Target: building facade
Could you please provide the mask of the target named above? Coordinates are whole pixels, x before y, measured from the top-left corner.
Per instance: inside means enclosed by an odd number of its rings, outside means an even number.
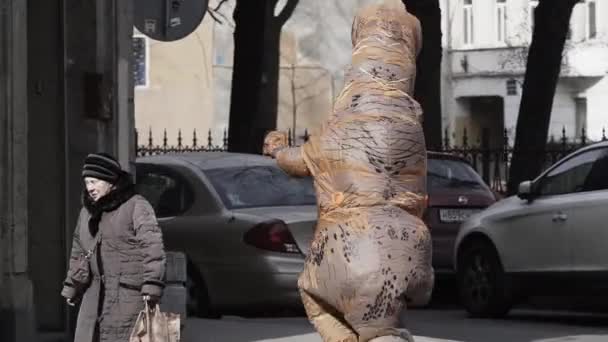
[[[490,135],[492,145],[502,146],[502,131],[506,129],[510,138],[514,138],[528,49],[531,39],[534,21],[533,12],[539,1],[533,0],[441,0],[444,38],[443,83],[442,92],[444,126],[451,138],[460,137],[466,128],[472,143],[479,140],[484,129]],[[569,137],[580,137],[584,128],[591,139],[601,139],[603,126],[608,129],[608,118],[605,111],[608,105],[608,76],[608,3],[604,0],[581,0],[574,8],[562,64],[562,69],[554,100],[550,128],[550,136],[560,137],[564,127]]]
[[[207,132],[211,130],[213,143],[222,145],[223,133],[228,128],[232,79],[232,69],[234,57],[233,34],[235,25],[232,19],[235,1],[210,0],[209,8],[215,8],[220,1],[222,5],[215,15],[217,22],[208,13],[197,31],[181,41],[166,43],[146,39],[147,48],[135,47],[148,53],[147,59],[140,54],[141,75],[149,75],[147,82],[139,82],[144,86],[136,87],[135,100],[136,123],[140,145],[149,144],[149,131],[152,131],[153,145],[162,145],[165,128],[169,145],[177,145],[177,136],[181,129],[184,144],[192,143],[192,130],[196,128],[198,145],[207,144]],[[301,141],[305,130],[314,132],[331,110],[334,96],[342,83],[343,69],[350,60],[351,54],[350,31],[353,16],[358,7],[375,0],[345,0],[340,2],[314,1],[300,1],[294,13],[283,28],[281,42],[281,67],[280,71],[278,128],[284,130],[296,127],[296,134]],[[285,1],[280,0],[278,7],[279,11]]]
[[[0,0],[0,341],[69,341],[75,311],[69,309],[60,295],[76,220],[81,206],[80,200],[82,188],[81,167],[86,154],[95,151],[107,151],[117,155],[124,167],[129,168],[135,153],[134,138],[132,80],[130,67],[132,20],[132,1],[98,0],[93,7],[82,1],[68,0],[50,0],[33,4],[24,0]]]
[[[539,4],[536,0],[440,0],[444,51],[442,67],[442,126],[452,143],[462,144],[461,138],[466,130],[471,144],[478,143],[484,130],[490,137],[492,146],[502,146],[504,129],[508,132],[510,140],[514,138],[528,49],[531,40],[534,8]],[[148,144],[148,135],[151,128],[154,145],[163,145],[163,130],[167,130],[168,145],[175,145],[180,128],[184,144],[191,143],[192,132],[196,127],[199,145],[207,143],[207,131],[211,131],[214,144],[221,144],[228,122],[232,74],[234,23],[232,19],[234,0],[225,1],[215,15],[217,22],[208,14],[197,31],[182,41],[171,43],[164,43],[147,40],[147,58],[140,57],[141,65],[146,64],[139,75],[148,75],[136,91],[136,122],[140,137],[140,144]],[[376,0],[344,0],[339,2],[325,1],[301,1],[282,31],[278,128],[284,130],[296,127],[296,134],[300,140],[306,128],[312,134],[331,110],[333,100],[343,85],[343,72],[351,57],[350,31],[353,17],[358,8]],[[608,77],[608,5],[605,0],[581,0],[574,9],[559,82],[556,91],[549,134],[560,138],[564,127],[569,138],[580,137],[584,127],[590,139],[601,139],[603,126],[608,127],[604,112],[608,105]],[[209,8],[215,8],[221,0],[211,0]]]
[[[213,20],[207,14],[198,29],[183,39],[172,42],[161,42],[148,38],[135,30],[133,40],[134,55],[135,101],[136,124],[140,139],[139,144],[148,144],[151,131],[153,144],[162,144],[165,129],[172,144],[176,144],[179,131],[191,141],[194,130],[202,138],[206,137],[209,129],[216,131],[219,127],[215,127],[214,96],[215,98],[212,62],[213,52]]]

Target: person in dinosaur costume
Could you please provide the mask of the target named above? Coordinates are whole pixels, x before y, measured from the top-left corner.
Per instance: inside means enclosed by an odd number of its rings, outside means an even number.
[[[425,141],[421,123],[422,111],[418,103],[411,97],[415,81],[416,59],[421,47],[421,28],[418,20],[408,12],[400,0],[386,0],[381,3],[361,8],[354,19],[352,34],[353,51],[352,62],[345,75],[345,86],[335,102],[333,112],[318,135],[314,135],[301,147],[287,147],[285,132],[272,132],[267,135],[264,144],[264,153],[277,159],[278,165],[292,176],[313,176],[318,200],[319,217],[313,238],[298,285],[307,315],[325,342],[352,341],[371,342],[414,341],[410,334],[399,330],[399,316],[406,306],[424,305],[429,302],[435,277],[431,264],[431,236],[421,217],[426,206],[426,156]]]

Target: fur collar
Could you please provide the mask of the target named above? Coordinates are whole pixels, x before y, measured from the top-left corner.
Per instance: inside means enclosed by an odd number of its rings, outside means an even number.
[[[91,216],[88,223],[90,232],[92,236],[96,235],[99,229],[99,223],[104,212],[110,212],[115,210],[131,198],[136,194],[134,185],[129,174],[124,172],[120,177],[115,186],[115,188],[96,202],[91,198],[85,188],[83,192],[83,204]]]

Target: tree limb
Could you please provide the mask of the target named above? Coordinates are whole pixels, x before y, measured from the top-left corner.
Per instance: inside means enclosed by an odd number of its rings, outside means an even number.
[[[222,25],[223,23],[220,19],[216,17],[215,12],[217,10],[214,10],[208,7],[207,10],[207,11],[214,21],[219,24]]]
[[[216,12],[221,8],[223,4],[227,2],[229,0],[221,0],[216,6],[213,10],[215,12]]]
[[[286,4],[280,14],[276,17],[275,16],[276,23],[282,26],[290,18],[293,13],[299,2],[299,0],[288,0]]]
[[[294,105],[296,109],[300,107],[303,103],[318,97],[320,96],[327,91],[326,87],[325,89],[321,89],[315,93],[313,94],[308,95],[304,97],[297,99],[295,104]]]

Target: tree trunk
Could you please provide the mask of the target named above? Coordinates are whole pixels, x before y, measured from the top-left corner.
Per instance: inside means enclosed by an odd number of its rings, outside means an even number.
[[[229,122],[228,151],[235,152],[250,153],[253,140],[252,129],[254,121],[259,116],[255,113],[259,109],[260,95],[258,89],[260,90],[263,70],[262,66],[264,55],[263,47],[264,45],[265,15],[264,7],[252,0],[237,0],[234,12],[235,29],[234,36],[234,55],[230,113]]]
[[[282,27],[292,14],[300,0],[288,0],[285,6],[278,16],[273,15],[278,0],[265,0],[262,6],[258,2],[250,0],[237,0],[234,16],[236,28],[235,33],[234,71],[232,84],[231,105],[229,128],[229,151],[234,152],[262,154],[263,138],[267,132],[276,129],[278,106],[278,90],[280,63],[280,40]]]
[[[535,22],[532,40],[529,51],[520,107],[517,123],[513,157],[511,162],[508,186],[508,195],[517,194],[519,183],[537,177],[542,171],[544,158],[538,158],[545,155],[549,127],[554,96],[561,68],[562,55],[568,31],[572,11],[578,0],[540,0],[534,14]]]
[[[427,149],[432,150],[441,150],[442,146],[442,125],[441,102],[441,67],[442,51],[441,12],[438,0],[404,0],[408,11],[419,19],[422,28],[423,46],[417,61],[417,73],[414,98],[421,104],[424,112],[424,118],[423,125]]]
[[[259,106],[259,110],[256,112],[257,116],[252,127],[252,153],[262,154],[263,141],[266,133],[276,129],[278,113],[279,75],[280,65],[280,46],[281,28],[275,20],[273,15],[274,7],[268,9],[270,17],[270,22],[266,26],[263,50],[265,55],[263,61],[262,67],[263,69],[261,85],[259,89],[259,95],[260,101]]]

